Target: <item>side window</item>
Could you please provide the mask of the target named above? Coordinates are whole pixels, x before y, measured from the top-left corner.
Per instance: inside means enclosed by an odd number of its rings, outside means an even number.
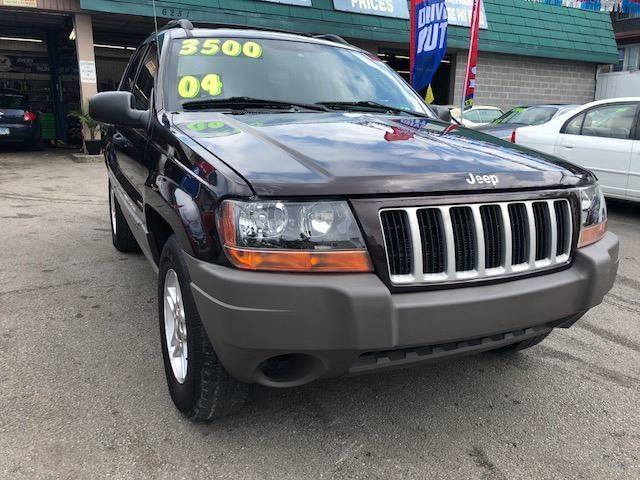
[[[498,110],[481,110],[481,118],[483,122],[490,123],[497,119],[498,118],[502,115],[502,112]]]
[[[144,48],[139,48],[133,55],[124,74],[120,83],[119,90],[122,91],[132,91],[134,79],[140,62],[140,58],[144,52]]]
[[[470,110],[472,111],[465,112],[463,115],[463,119],[476,123],[478,123],[482,122],[480,115],[480,111],[478,110]]]
[[[577,116],[572,119],[567,123],[563,133],[567,134],[576,135],[580,135],[580,133],[585,115],[584,113]]]
[[[141,64],[138,75],[135,81],[132,92],[135,99],[135,107],[140,110],[147,110],[149,107],[151,94],[154,84],[154,80],[157,73],[157,67],[158,63],[157,58],[157,51],[155,44],[151,44]]]
[[[636,111],[636,104],[618,105],[610,105],[592,109],[586,113],[582,128],[581,135],[588,136],[624,139],[629,139],[633,128]]]

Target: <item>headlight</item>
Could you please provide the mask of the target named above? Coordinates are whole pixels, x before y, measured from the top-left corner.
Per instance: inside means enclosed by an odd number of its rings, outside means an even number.
[[[579,189],[581,205],[581,227],[578,248],[589,245],[599,240],[605,235],[607,227],[607,211],[604,196],[600,187],[597,183],[593,185]]]
[[[373,268],[359,228],[347,203],[343,201],[292,202],[286,201],[249,201],[227,200],[222,203],[219,218],[219,228],[225,252],[232,264],[240,268],[256,270],[334,272],[370,272]]]

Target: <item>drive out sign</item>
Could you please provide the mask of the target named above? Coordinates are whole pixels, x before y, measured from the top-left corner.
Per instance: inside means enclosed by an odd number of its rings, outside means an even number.
[[[453,25],[466,27],[470,27],[473,5],[473,0],[446,0],[448,15],[448,21],[449,25]],[[480,16],[480,29],[487,29],[488,27],[485,10],[484,2],[482,2]]]
[[[405,19],[409,19],[409,13],[407,5],[407,0],[333,0],[335,10],[365,14],[389,17]]]

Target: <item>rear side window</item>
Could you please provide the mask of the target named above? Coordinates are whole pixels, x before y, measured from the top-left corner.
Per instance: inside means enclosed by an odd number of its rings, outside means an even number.
[[[480,115],[482,122],[489,123],[491,123],[502,115],[502,112],[499,110],[486,109],[484,110],[480,110]]]
[[[607,105],[594,108],[570,120],[565,126],[564,133],[568,134],[597,137],[623,139],[627,139],[631,138],[636,114],[637,104],[619,104],[617,105]]]
[[[585,115],[583,114],[576,116],[568,122],[565,128],[564,134],[580,135],[580,133]]]
[[[493,123],[502,124],[542,125],[553,118],[558,110],[558,108],[553,106],[533,106],[531,107],[517,107],[506,113],[498,119]]]
[[[151,94],[154,84],[154,79],[157,73],[157,52],[155,44],[151,44],[141,64],[132,92],[134,96],[136,109],[147,110],[149,107]]]
[[[476,123],[478,123],[482,122],[481,117],[480,111],[478,110],[470,110],[472,111],[465,112],[463,115],[463,119]]]

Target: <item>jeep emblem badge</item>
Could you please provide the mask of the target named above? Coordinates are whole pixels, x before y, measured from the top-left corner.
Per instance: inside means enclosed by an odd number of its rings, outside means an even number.
[[[468,173],[468,177],[466,180],[467,183],[471,185],[478,184],[491,184],[495,186],[499,183],[499,179],[497,175],[473,175],[472,173]]]

